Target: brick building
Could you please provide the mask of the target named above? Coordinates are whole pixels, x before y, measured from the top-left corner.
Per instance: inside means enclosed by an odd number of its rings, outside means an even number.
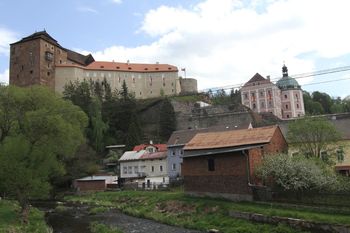
[[[197,92],[197,81],[193,79],[180,79],[178,75],[178,70],[176,66],[165,64],[145,64],[131,63],[128,61],[124,63],[119,62],[95,61],[92,55],[83,55],[63,47],[52,37],[45,31],[41,31],[24,38],[10,45],[10,84],[24,87],[32,85],[45,85],[60,93],[64,91],[64,86],[71,81],[81,81],[86,80],[103,81],[105,78],[111,86],[112,90],[116,89],[120,90],[124,80],[130,92],[134,94],[136,98],[140,99],[156,97],[163,95],[175,95],[182,91],[181,86],[183,86],[183,92]]]
[[[284,119],[300,117],[305,115],[302,89],[296,80],[288,75],[288,68],[284,65],[282,68],[283,77],[279,80],[275,84],[271,82],[269,77],[266,79],[257,73],[246,83],[245,83],[241,89],[241,96],[242,104],[259,113],[269,112],[281,119]]]
[[[259,182],[254,175],[257,164],[259,164],[264,154],[273,154],[287,151],[287,143],[279,127],[277,126],[270,126],[266,127],[209,133],[198,133],[184,148],[184,152],[182,168],[182,174],[184,178],[185,192],[194,195],[204,195],[220,197],[236,200],[252,200],[252,186],[259,184]]]

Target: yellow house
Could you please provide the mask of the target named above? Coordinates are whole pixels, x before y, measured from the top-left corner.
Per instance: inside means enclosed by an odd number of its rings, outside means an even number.
[[[334,152],[332,157],[335,163],[335,168],[338,172],[347,176],[350,176],[350,113],[344,113],[340,114],[336,114],[324,115],[335,127],[341,134],[341,140],[336,143],[332,148]],[[282,132],[288,141],[288,125],[292,120],[285,120],[280,123],[280,127]],[[298,152],[297,146],[293,145],[289,145],[288,154],[292,155]]]

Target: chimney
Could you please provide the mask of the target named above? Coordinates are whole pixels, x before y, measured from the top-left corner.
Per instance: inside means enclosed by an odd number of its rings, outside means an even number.
[[[151,141],[150,139],[150,145],[154,144],[153,143],[152,139]]]
[[[130,63],[129,59],[128,61],[127,59],[127,65],[131,64]]]
[[[270,80],[270,75],[267,75],[266,79],[267,77],[267,80],[271,81]]]

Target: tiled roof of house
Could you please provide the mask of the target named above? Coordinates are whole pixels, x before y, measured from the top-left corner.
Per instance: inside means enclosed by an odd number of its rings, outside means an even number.
[[[140,158],[141,159],[159,159],[166,158],[167,156],[167,152],[165,151],[161,151],[163,152],[157,152],[151,153],[147,152],[143,154]]]
[[[199,133],[200,134],[195,135],[193,139],[185,145],[184,150],[191,150],[212,149],[232,147],[265,143],[269,143],[274,134],[278,126],[274,126],[269,126],[257,128],[238,130],[227,131],[221,132]]]
[[[133,148],[133,151],[138,151],[143,150],[148,147],[151,146],[156,147],[158,151],[159,152],[168,150],[167,149],[167,145],[165,144],[140,144],[142,145],[138,145]]]
[[[182,130],[174,131],[170,137],[167,143],[168,146],[177,145],[183,145],[190,141],[196,134],[201,133],[212,132],[227,131],[243,129],[247,129],[249,125],[247,124],[240,124],[242,125],[230,126],[224,126],[226,125],[212,127],[208,128],[194,129]]]
[[[119,160],[120,161],[136,160],[140,159],[140,157],[147,151],[143,150],[139,150],[141,151],[126,151]]]

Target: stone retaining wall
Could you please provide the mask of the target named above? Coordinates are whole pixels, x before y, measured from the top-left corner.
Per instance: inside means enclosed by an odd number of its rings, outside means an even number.
[[[268,216],[261,214],[252,213],[244,212],[230,211],[229,214],[232,217],[261,223],[276,224],[276,225],[280,223],[285,224],[291,227],[303,230],[307,230],[316,233],[350,233],[350,226],[341,225],[337,224],[332,224],[322,223],[304,220],[284,217],[272,216]]]

